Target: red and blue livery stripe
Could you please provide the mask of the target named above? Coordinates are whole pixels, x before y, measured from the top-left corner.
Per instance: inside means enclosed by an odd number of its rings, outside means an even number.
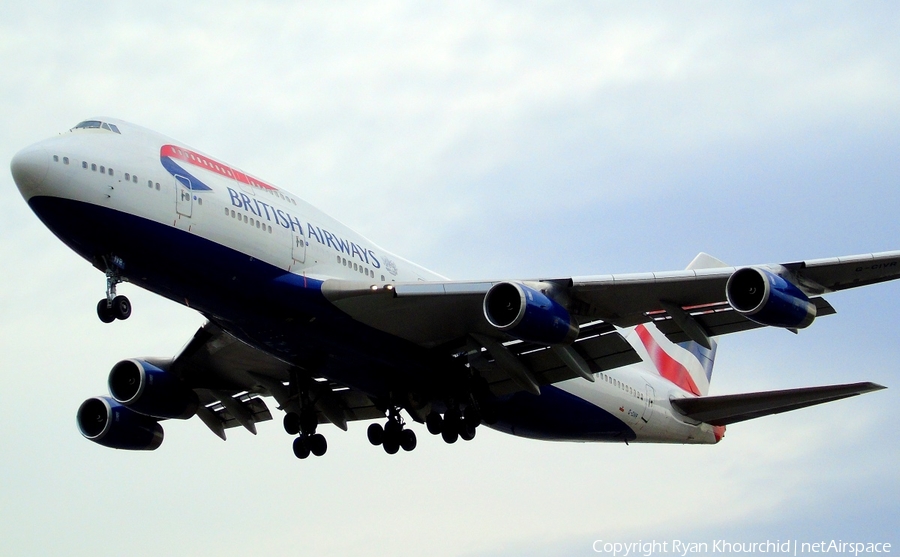
[[[277,188],[242,172],[236,169],[192,150],[169,144],[161,146],[160,153],[161,163],[166,170],[174,176],[180,176],[188,178],[189,182],[180,181],[192,190],[204,190],[211,191],[212,189],[186,170],[178,161],[196,166],[243,184],[266,190],[277,191]]]

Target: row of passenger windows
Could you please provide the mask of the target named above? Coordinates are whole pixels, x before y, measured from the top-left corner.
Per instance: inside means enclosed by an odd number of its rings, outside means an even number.
[[[337,263],[354,270],[371,278],[375,278],[374,272],[366,267],[351,260],[349,261],[345,258],[338,255],[337,258]],[[381,274],[381,281],[384,282],[385,280],[385,276]]]
[[[264,191],[269,191],[270,194],[280,198],[285,201],[292,203],[293,205],[297,205],[295,199],[285,195],[279,191],[274,189],[264,188],[263,187]]]
[[[89,169],[94,172],[98,171],[103,174],[107,174],[110,176],[115,176],[114,168],[99,165],[95,163],[89,163],[86,161],[82,161],[81,165],[83,169]],[[124,181],[137,184],[139,180],[137,176],[126,172],[124,175]],[[148,180],[148,187],[160,191],[161,187],[159,183]],[[70,161],[69,157],[64,156],[61,157],[63,165],[69,165]],[[60,162],[60,155],[53,155],[53,162]]]
[[[259,220],[226,207],[225,210],[225,215],[232,218],[236,218],[239,222],[243,222],[250,225],[251,227],[255,226],[256,228],[271,234],[273,230],[271,226]],[[202,203],[198,198],[198,202]]]
[[[643,401],[645,398],[644,394],[639,391],[620,381],[611,377],[604,373],[601,373],[600,375],[602,379],[608,383],[621,389],[636,398]]]

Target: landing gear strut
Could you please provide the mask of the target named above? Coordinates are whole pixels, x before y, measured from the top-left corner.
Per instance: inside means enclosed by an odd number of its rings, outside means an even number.
[[[120,295],[116,295],[116,285],[123,280],[119,273],[119,269],[122,263],[114,257],[114,265],[109,265],[106,272],[107,284],[107,289],[106,298],[100,300],[97,305],[97,313],[100,320],[105,323],[110,323],[117,319],[124,320],[131,316],[132,308],[131,303],[127,297]]]
[[[417,445],[417,441],[415,433],[411,430],[405,428],[405,423],[400,415],[398,407],[391,407],[388,416],[388,420],[383,427],[381,424],[375,423],[371,424],[367,430],[367,437],[372,445],[381,445],[387,454],[396,454],[400,448],[408,452],[414,450]]]

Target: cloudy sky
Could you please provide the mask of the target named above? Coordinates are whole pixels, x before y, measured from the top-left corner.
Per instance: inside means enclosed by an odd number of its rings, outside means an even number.
[[[295,193],[389,249],[453,278],[513,278],[680,269],[702,250],[737,265],[900,249],[900,8],[890,3],[781,2],[661,4],[558,2],[348,3],[250,2],[67,2],[35,0],[0,4],[0,159],[92,116],[111,115],[160,131]],[[79,437],[74,413],[84,398],[105,393],[108,369],[125,357],[175,355],[203,320],[191,311],[124,284],[136,308],[131,320],[103,326],[93,308],[104,291],[104,277],[58,242],[29,210],[7,174],[0,179],[0,339],[0,448],[0,553],[7,555],[414,555],[490,557],[593,554],[593,540],[764,541],[768,539],[883,541],[899,544],[900,378],[900,284],[885,284],[829,297],[839,312],[795,336],[775,329],[722,338],[711,394],[871,380],[890,390],[730,427],[726,439],[715,447],[559,444],[513,438],[482,429],[474,441],[447,446],[421,429],[417,451],[391,457],[366,442],[364,424],[352,424],[346,434],[326,425],[328,455],[298,462],[278,420],[260,425],[258,437],[234,429],[224,444],[197,420],[166,424],[166,442],[153,454],[108,450]]]

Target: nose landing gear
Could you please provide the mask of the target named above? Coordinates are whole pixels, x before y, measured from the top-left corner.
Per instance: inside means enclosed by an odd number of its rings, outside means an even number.
[[[107,289],[106,298],[100,300],[97,305],[97,313],[100,320],[105,323],[110,323],[115,320],[124,320],[131,316],[132,311],[132,307],[131,303],[127,297],[116,294],[116,285],[123,281],[119,273],[121,262],[118,258],[114,258],[114,265],[108,265],[106,273],[107,283]]]

